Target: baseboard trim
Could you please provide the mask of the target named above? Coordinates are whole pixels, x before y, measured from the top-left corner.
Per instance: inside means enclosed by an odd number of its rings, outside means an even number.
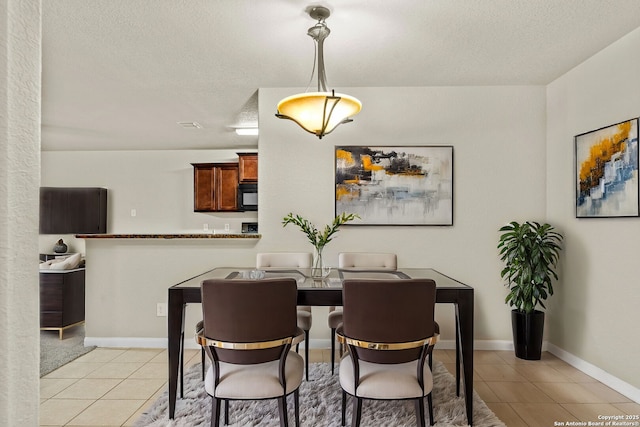
[[[474,350],[490,350],[509,351],[514,349],[512,341],[500,340],[474,340]],[[442,349],[453,350],[456,348],[455,344],[455,340],[439,340],[436,346],[436,349]]]
[[[167,344],[168,340],[165,338],[153,338],[131,337],[85,337],[84,342],[85,347],[88,346],[107,347],[114,348],[167,348]],[[194,341],[194,349],[196,345]]]
[[[600,368],[550,343],[547,343],[547,351],[576,368],[588,375],[592,377],[635,402],[640,404],[640,389],[614,376]]]

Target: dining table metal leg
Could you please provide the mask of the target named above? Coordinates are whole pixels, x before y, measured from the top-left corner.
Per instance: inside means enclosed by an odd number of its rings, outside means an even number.
[[[473,367],[474,315],[474,297],[473,292],[469,292],[460,297],[456,306],[456,317],[459,323],[459,330],[463,372],[465,401],[467,418],[469,425],[473,425]]]
[[[168,296],[168,359],[169,407],[169,418],[173,419],[175,415],[175,411],[177,394],[178,372],[180,359],[180,338],[183,327],[184,310],[185,306],[181,292],[169,289]]]

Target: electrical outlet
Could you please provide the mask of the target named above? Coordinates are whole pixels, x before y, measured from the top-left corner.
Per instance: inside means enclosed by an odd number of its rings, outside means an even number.
[[[229,224],[225,224],[224,227],[225,231],[228,232],[229,232],[230,228]]]
[[[136,209],[131,209],[131,213],[130,211],[131,217],[136,217],[137,213]]]
[[[203,226],[203,230],[206,231],[210,230],[209,229],[209,226],[206,222]]]
[[[167,304],[165,303],[157,303],[157,310],[156,315],[159,317],[166,317],[167,315]]]

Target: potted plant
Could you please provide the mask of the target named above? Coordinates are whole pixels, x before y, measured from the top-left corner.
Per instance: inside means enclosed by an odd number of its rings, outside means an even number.
[[[314,247],[314,261],[312,271],[312,276],[316,277],[320,277],[324,276],[324,266],[322,258],[322,253],[324,246],[332,240],[332,236],[337,232],[340,226],[346,223],[360,218],[357,214],[351,214],[343,213],[335,217],[330,225],[326,225],[322,231],[318,229],[308,220],[300,216],[290,213],[283,218],[283,228],[291,223],[297,225],[303,233],[305,233],[309,241]]]
[[[500,256],[505,265],[500,277],[506,281],[505,286],[509,286],[509,292],[504,301],[512,306],[512,325],[514,344],[516,357],[529,360],[540,360],[541,354],[544,320],[544,312],[536,309],[538,305],[545,309],[544,301],[553,294],[552,281],[559,279],[555,270],[557,264],[563,238],[551,225],[528,221],[521,223],[514,221],[500,228],[501,233],[498,246]]]

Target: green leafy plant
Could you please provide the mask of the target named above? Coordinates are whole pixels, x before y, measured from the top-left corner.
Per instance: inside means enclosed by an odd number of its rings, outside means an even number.
[[[546,309],[543,301],[553,294],[552,280],[558,278],[555,268],[557,264],[563,238],[551,225],[528,221],[521,224],[514,221],[500,228],[501,236],[497,247],[500,251],[501,260],[506,264],[501,273],[501,278],[506,280],[510,291],[504,300],[517,310],[526,313],[532,313],[538,304]]]
[[[346,223],[361,218],[356,214],[351,214],[343,213],[340,215],[336,216],[331,224],[325,226],[323,230],[321,231],[314,226],[310,221],[296,214],[290,213],[283,218],[283,228],[289,224],[297,225],[306,235],[310,242],[320,254],[325,245],[331,241],[334,234],[338,231],[340,226]]]

